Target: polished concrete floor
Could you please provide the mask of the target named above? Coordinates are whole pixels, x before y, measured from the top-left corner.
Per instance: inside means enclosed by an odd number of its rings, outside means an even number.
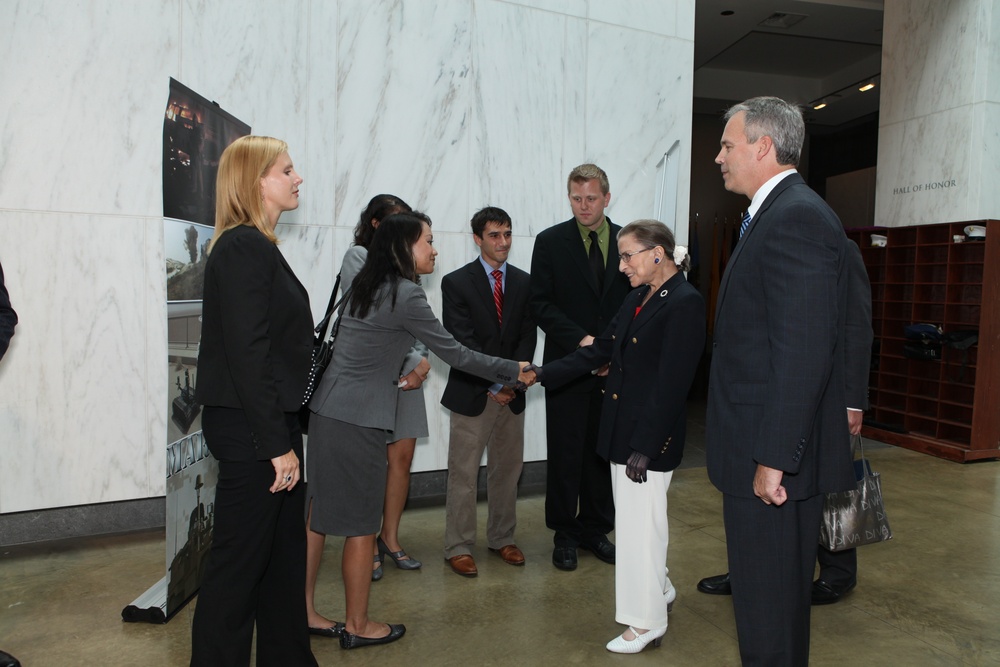
[[[544,525],[542,496],[532,496],[519,501],[518,543],[527,555],[526,567],[509,567],[484,547],[476,548],[480,577],[466,580],[450,572],[441,555],[444,515],[441,506],[410,510],[404,515],[403,544],[425,564],[421,571],[407,572],[388,567],[383,581],[373,584],[371,606],[374,619],[407,624],[408,634],[394,645],[343,652],[334,641],[314,637],[313,649],[321,665],[585,665],[598,664],[736,666],[739,662],[730,598],[699,594],[694,588],[699,578],[727,570],[720,497],[708,481],[704,467],[687,467],[676,472],[669,496],[671,577],[680,592],[663,645],[633,657],[608,654],[603,645],[623,629],[614,622],[613,568],[582,552],[577,572],[557,572],[550,563],[551,535]],[[861,548],[859,587],[839,604],[812,609],[812,665],[999,665],[1000,656],[1000,463],[955,464],[893,447],[881,447],[868,452],[874,468],[882,474],[884,495],[895,536],[892,542]],[[120,610],[164,574],[163,533],[146,533],[0,549],[0,647],[18,656],[26,667],[93,665],[183,665],[188,663],[193,600],[166,625],[126,624],[120,620]],[[323,611],[337,619],[344,610],[339,574],[340,539],[329,540],[320,582]],[[485,525],[485,505],[480,503],[480,527]]]

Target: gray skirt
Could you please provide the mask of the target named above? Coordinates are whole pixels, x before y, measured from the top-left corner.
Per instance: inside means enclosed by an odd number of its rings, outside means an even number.
[[[399,391],[397,399],[395,418],[395,430],[386,432],[386,442],[391,443],[401,439],[427,437],[429,433],[423,387],[409,391]]]
[[[387,472],[386,430],[362,427],[312,413],[306,456],[307,465],[306,512],[312,507],[310,527],[313,531],[329,535],[348,536],[370,535],[378,533],[381,527]]]

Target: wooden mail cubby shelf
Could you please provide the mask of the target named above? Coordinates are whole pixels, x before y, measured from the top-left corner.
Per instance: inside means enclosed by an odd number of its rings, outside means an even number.
[[[871,282],[875,347],[869,386],[870,408],[865,417],[864,436],[957,462],[1000,458],[1000,221],[990,220],[888,228],[851,229],[846,234],[860,246]],[[963,351],[943,345],[940,360],[911,359],[904,355],[905,327],[918,322],[937,325],[945,332],[978,331],[978,343]],[[986,226],[986,239],[970,240],[963,231],[969,225]],[[872,233],[886,237],[885,248],[872,246]]]

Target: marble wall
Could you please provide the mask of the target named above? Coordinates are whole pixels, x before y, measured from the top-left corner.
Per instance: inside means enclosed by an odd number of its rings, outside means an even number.
[[[322,310],[360,209],[375,192],[394,192],[433,216],[439,273],[424,280],[433,306],[440,309],[440,276],[475,257],[467,225],[472,212],[488,203],[506,208],[514,219],[513,263],[528,269],[534,233],[571,215],[565,196],[565,174],[578,163],[594,160],[608,171],[612,187],[611,217],[624,222],[651,214],[657,161],[676,139],[681,141],[677,219],[688,218],[694,1],[502,0],[291,0],[279,3],[257,0],[64,3],[60,0],[8,0],[1,35],[0,116],[0,256],[20,325],[0,369],[0,513],[151,497],[163,494],[167,395],[165,298],[160,155],[163,115],[171,76],[252,126],[254,132],[284,138],[304,182],[300,209],[281,218],[282,250],[311,293],[314,312]],[[413,471],[443,469],[446,463],[448,413],[437,404],[448,370],[436,359],[426,392],[432,435],[419,444]],[[526,460],[545,459],[543,393],[538,388],[529,395]]]
[[[1000,0],[886,0],[885,7],[875,225],[897,226],[1000,217],[1000,190],[995,186],[997,159],[1000,147]]]

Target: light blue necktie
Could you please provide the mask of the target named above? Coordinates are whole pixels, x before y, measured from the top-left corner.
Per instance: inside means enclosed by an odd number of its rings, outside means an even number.
[[[751,217],[748,210],[742,218],[742,222],[740,228],[740,239],[744,235],[748,228],[751,221]]]

